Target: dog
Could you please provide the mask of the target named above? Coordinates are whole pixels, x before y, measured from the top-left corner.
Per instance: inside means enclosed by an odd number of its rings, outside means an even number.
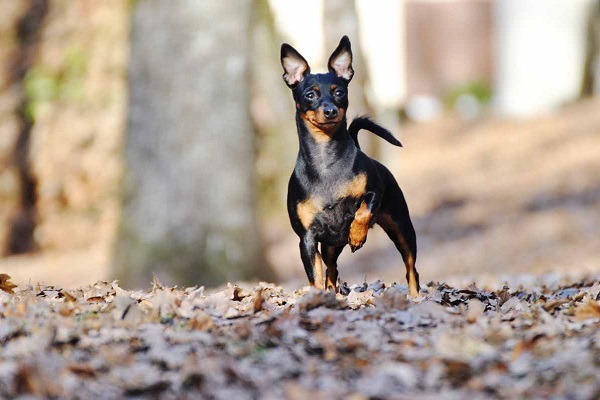
[[[300,254],[309,283],[316,288],[337,290],[337,260],[347,243],[354,252],[363,246],[367,238],[368,229],[377,224],[383,228],[402,256],[406,269],[406,275],[410,296],[417,297],[420,289],[419,276],[415,267],[417,252],[416,236],[403,193],[391,172],[383,165],[364,154],[358,145],[357,134],[360,129],[369,130],[394,145],[401,146],[400,142],[387,130],[366,117],[358,117],[347,127],[346,113],[348,106],[348,86],[353,76],[351,42],[345,35],[328,60],[328,72],[323,74],[312,74],[309,65],[302,55],[287,43],[282,44],[280,59],[284,71],[283,79],[292,92],[296,110],[296,122],[299,141],[299,151],[296,163],[288,185],[287,207],[292,228],[300,239]],[[326,276],[323,275],[323,261],[326,267]]]

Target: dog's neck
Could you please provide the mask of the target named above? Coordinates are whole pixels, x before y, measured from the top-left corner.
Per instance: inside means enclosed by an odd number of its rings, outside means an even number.
[[[351,165],[358,151],[347,130],[346,121],[345,116],[335,131],[331,132],[326,139],[322,138],[315,138],[309,127],[307,126],[308,122],[302,118],[299,112],[296,115],[296,121],[299,140],[299,150],[296,168],[300,168],[310,175],[317,177],[324,177],[341,172],[347,164]]]

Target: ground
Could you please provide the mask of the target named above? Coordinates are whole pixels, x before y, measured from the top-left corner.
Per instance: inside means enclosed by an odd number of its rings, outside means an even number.
[[[471,285],[460,288],[431,282],[423,287],[419,298],[408,299],[406,285],[386,285],[379,281],[361,285],[342,285],[340,294],[306,288],[290,292],[269,283],[240,287],[231,285],[209,293],[202,288],[169,288],[156,281],[148,291],[127,291],[115,283],[102,282],[72,290],[46,286],[14,286],[5,275],[0,277],[0,344],[0,397],[7,398],[29,395],[46,398],[110,398],[321,399],[429,399],[548,398],[597,399],[600,395],[600,284],[596,276],[574,280],[554,275],[504,283],[492,288]]]

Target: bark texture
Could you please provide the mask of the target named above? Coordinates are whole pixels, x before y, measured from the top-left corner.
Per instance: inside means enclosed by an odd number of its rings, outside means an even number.
[[[132,16],[132,33],[130,71],[130,104],[125,156],[124,204],[115,261],[116,272],[125,285],[144,285],[156,273],[168,283],[213,285],[236,279],[268,277],[268,271],[262,260],[261,246],[255,217],[254,136],[249,110],[249,86],[248,82],[251,14],[252,0],[238,2],[143,0],[135,3]]]
[[[22,98],[22,88],[19,82],[15,82],[16,57],[20,52],[20,44],[17,37],[17,25],[27,10],[29,5],[25,2],[12,2],[5,0],[0,2],[2,12],[0,16],[0,60],[4,60],[0,66],[0,257],[9,252],[8,249],[10,240],[12,223],[20,207],[20,190],[19,173],[15,160],[15,150],[20,130],[20,120],[17,110]]]

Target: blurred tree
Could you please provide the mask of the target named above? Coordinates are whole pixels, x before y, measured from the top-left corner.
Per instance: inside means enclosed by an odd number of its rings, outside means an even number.
[[[215,285],[228,280],[270,278],[270,272],[263,261],[261,245],[255,217],[254,134],[249,112],[249,85],[247,77],[249,70],[250,28],[252,1],[196,1],[140,0],[133,3],[130,72],[130,107],[125,152],[124,203],[115,257],[116,274],[125,285],[146,285],[154,272],[169,283]]]
[[[294,104],[287,87],[281,78],[282,72],[279,56],[280,48],[283,39],[278,35],[271,12],[268,0],[253,0],[252,43],[250,64],[251,72],[251,107],[252,117],[258,137],[257,146],[257,163],[260,189],[259,198],[262,221],[267,240],[282,237],[279,231],[282,221],[286,231],[292,232],[289,226],[286,204],[287,187],[290,173],[293,169],[297,154],[297,140]]]
[[[600,63],[600,1],[596,0],[589,4],[588,17],[586,29],[586,55],[583,69],[583,73],[580,93],[581,97],[588,97],[593,96],[600,86],[599,75],[600,66],[597,64]]]
[[[31,135],[34,122],[28,112],[28,106],[30,101],[26,88],[26,76],[35,63],[40,43],[41,30],[48,12],[49,4],[48,0],[31,0],[27,3],[25,12],[18,21],[15,31],[18,47],[13,59],[13,75],[12,80],[19,88],[20,96],[20,103],[17,107],[16,112],[19,123],[19,133],[15,140],[13,164],[18,172],[19,200],[19,205],[10,222],[10,228],[6,240],[4,251],[6,255],[27,253],[36,250],[37,246],[34,235],[37,219],[37,195],[36,191],[37,181],[32,170],[30,155]]]

